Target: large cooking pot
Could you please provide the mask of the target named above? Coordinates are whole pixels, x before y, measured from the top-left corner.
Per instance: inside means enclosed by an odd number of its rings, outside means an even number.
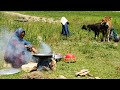
[[[35,57],[44,58],[50,58],[54,55],[52,54],[43,54],[40,53],[32,55]]]
[[[42,65],[43,66],[45,66],[49,67],[49,62],[50,64],[51,59],[53,56],[53,54],[45,54],[37,53],[39,54],[34,54],[33,56],[35,60],[37,63],[37,68],[41,70]]]
[[[38,53],[40,54],[36,54],[32,55],[35,57],[42,58],[54,58],[54,59],[59,61],[60,60],[64,57],[60,54],[59,53],[55,54],[42,54]]]

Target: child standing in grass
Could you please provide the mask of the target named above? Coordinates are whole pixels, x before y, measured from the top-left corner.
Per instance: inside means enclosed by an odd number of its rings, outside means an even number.
[[[62,27],[62,31],[61,34],[66,36],[66,37],[70,34],[69,31],[68,27],[69,23],[67,19],[64,17],[62,17],[61,20]]]
[[[114,40],[115,42],[119,42],[120,38],[114,28],[115,27],[112,27],[111,34],[110,33],[110,38]]]

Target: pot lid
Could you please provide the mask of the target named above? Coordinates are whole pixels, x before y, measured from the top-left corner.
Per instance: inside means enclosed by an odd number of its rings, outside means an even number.
[[[52,56],[54,54],[45,54],[37,53],[39,54],[35,54],[32,56]]]
[[[8,69],[4,69],[0,70],[0,75],[8,75],[17,73],[21,71],[20,69],[12,68],[6,68]]]

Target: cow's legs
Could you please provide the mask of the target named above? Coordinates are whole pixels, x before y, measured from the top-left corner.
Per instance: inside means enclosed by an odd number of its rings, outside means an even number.
[[[105,43],[106,35],[104,30],[102,33],[102,41],[104,41]]]
[[[109,41],[110,35],[110,29],[108,29],[107,34],[107,40],[109,43],[110,39]]]

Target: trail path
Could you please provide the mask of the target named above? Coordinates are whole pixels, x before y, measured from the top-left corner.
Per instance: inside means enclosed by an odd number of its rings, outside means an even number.
[[[16,12],[8,11],[4,11],[4,13],[12,16],[17,16],[19,21],[20,20],[23,21],[21,20],[25,21],[23,20],[30,21],[34,21],[34,22],[38,21],[52,23],[60,23],[60,20],[54,20],[54,18],[50,18],[42,17],[34,16],[21,14]]]

